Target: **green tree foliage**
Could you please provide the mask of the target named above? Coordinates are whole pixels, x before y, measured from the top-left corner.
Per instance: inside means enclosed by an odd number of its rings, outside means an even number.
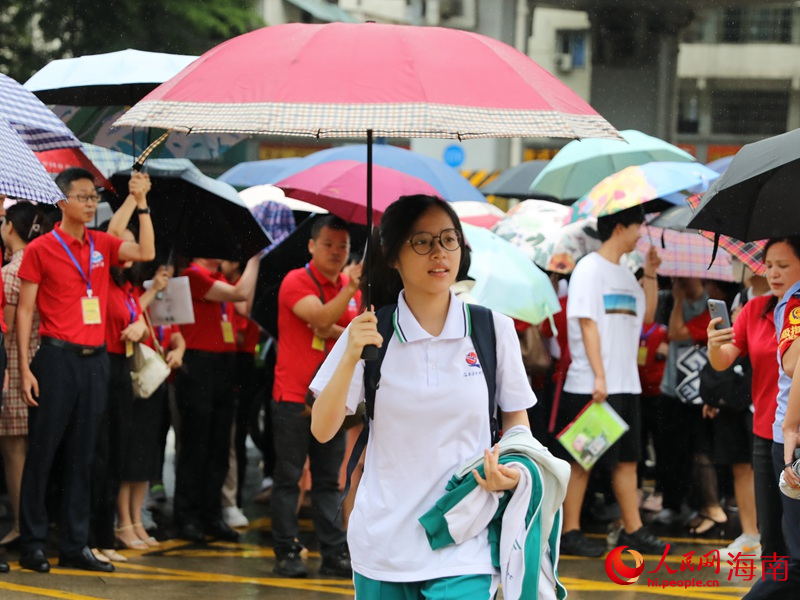
[[[255,9],[256,0],[68,0],[1,0],[0,5],[0,71],[23,82],[52,59],[116,51],[128,48],[182,54],[200,54],[225,40],[265,25]]]

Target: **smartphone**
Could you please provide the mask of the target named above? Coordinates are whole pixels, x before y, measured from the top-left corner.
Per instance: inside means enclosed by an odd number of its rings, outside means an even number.
[[[716,325],[715,329],[723,329],[732,327],[726,303],[724,301],[713,299],[708,299],[708,307],[711,319],[722,317],[722,322]]]

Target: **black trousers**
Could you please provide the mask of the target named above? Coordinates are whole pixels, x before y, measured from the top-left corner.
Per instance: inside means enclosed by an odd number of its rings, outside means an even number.
[[[346,433],[342,430],[326,443],[322,444],[313,437],[310,430],[310,418],[302,415],[306,404],[294,402],[276,402],[272,401],[272,420],[277,461],[274,472],[274,483],[271,501],[272,531],[276,553],[288,552],[299,537],[300,531],[297,515],[299,484],[307,456],[309,457],[312,482],[311,494],[314,528],[320,543],[320,550],[323,557],[336,553],[346,541],[346,535],[337,516],[341,497],[339,486],[339,475],[346,448]]]
[[[247,468],[247,457],[246,440],[250,430],[251,418],[254,414],[252,409],[257,390],[255,362],[255,356],[251,353],[238,352],[236,356],[236,384],[237,392],[235,442],[235,447],[237,463],[237,506],[242,507],[242,491],[244,487]]]
[[[100,420],[97,435],[92,472],[92,521],[90,538],[92,545],[101,548],[114,548],[115,542],[114,526],[116,514],[116,507],[121,479],[121,468],[130,446],[128,423],[133,419],[134,400],[128,360],[123,354],[109,353],[110,374],[109,378],[107,406]]]
[[[754,473],[754,481],[757,517],[761,540],[763,556],[788,556],[788,551],[784,539],[782,525],[783,516],[782,495],[778,483],[779,473],[777,477],[772,458],[772,440],[753,435],[753,452],[752,461]]]
[[[90,526],[91,486],[91,470],[99,421],[106,408],[109,373],[109,359],[105,352],[86,357],[82,357],[67,349],[45,345],[40,348],[32,362],[31,368],[38,381],[40,393],[38,400],[39,406],[29,410],[29,446],[22,479],[20,509],[21,549],[26,553],[45,549],[48,529],[48,518],[45,503],[47,485],[56,451],[61,450],[63,461],[61,504],[60,551],[63,555],[75,554],[88,545]]]
[[[174,501],[175,523],[179,528],[191,524],[199,526],[222,518],[221,507],[221,492],[228,470],[228,459],[230,447],[230,437],[235,408],[235,400],[233,387],[235,360],[234,353],[216,353],[187,350],[184,359],[185,370],[179,371],[176,380],[176,402],[181,421],[179,432],[179,451],[176,463],[176,483]]]

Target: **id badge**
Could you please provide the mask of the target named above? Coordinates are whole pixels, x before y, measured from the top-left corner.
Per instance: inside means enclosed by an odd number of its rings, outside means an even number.
[[[134,344],[131,340],[126,340],[125,343],[125,356],[128,358],[132,357],[134,353]]]
[[[221,322],[222,334],[224,343],[229,344],[234,344],[235,340],[233,328],[233,324],[229,321],[226,320]]]
[[[312,349],[324,352],[325,350],[325,340],[315,335],[312,341]]]
[[[84,325],[94,325],[102,323],[99,299],[100,298],[88,296],[90,297],[83,297],[81,300],[82,320]]]
[[[645,366],[647,362],[648,352],[648,348],[645,346],[640,346],[638,349],[638,361],[637,359],[638,366]]]

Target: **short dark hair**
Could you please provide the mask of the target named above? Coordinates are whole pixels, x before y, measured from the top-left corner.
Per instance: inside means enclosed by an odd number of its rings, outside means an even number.
[[[774,245],[777,243],[785,243],[790,247],[797,258],[800,259],[800,236],[785,236],[787,237],[770,238],[764,246],[763,256],[763,260],[766,260],[767,251]]]
[[[600,241],[604,242],[611,238],[617,225],[621,225],[626,228],[631,225],[645,223],[644,214],[641,206],[636,206],[608,215],[602,216],[597,219],[597,230]]]
[[[380,226],[374,229],[367,251],[370,255],[370,272],[361,279],[362,291],[362,299],[366,302],[365,285],[371,280],[372,297],[370,299],[376,310],[382,306],[396,302],[403,285],[398,271],[390,266],[397,260],[403,246],[413,232],[412,227],[422,215],[432,208],[438,208],[447,213],[464,240],[463,230],[459,218],[449,203],[436,196],[419,194],[400,197],[388,207],[382,216]],[[470,262],[470,252],[463,243],[457,279],[462,279],[467,273]]]
[[[343,219],[337,216],[330,214],[318,217],[312,223],[310,236],[312,240],[316,240],[319,236],[323,228],[327,227],[336,231],[344,231],[349,233],[348,223]]]
[[[34,205],[26,201],[20,201],[8,208],[6,212],[6,218],[12,225],[17,234],[24,243],[28,243],[43,233],[43,224],[44,218],[40,210]]]
[[[77,167],[71,167],[64,170],[56,176],[55,183],[64,194],[69,193],[73,182],[82,179],[88,179],[94,183],[94,175],[89,171],[83,168]]]

